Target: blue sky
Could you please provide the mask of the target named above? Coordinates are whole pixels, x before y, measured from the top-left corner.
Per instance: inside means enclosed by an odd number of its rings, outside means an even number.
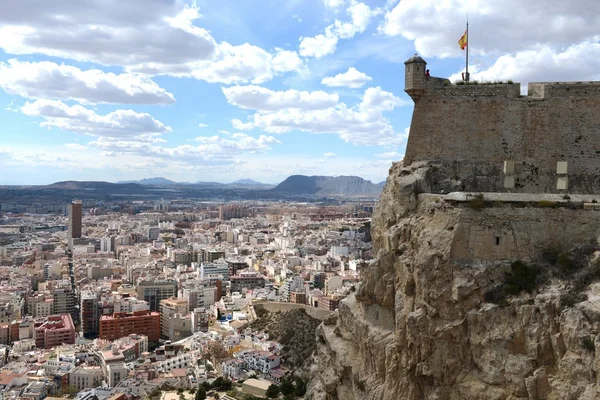
[[[179,181],[232,181],[244,178],[275,184],[292,174],[325,175],[358,175],[374,181],[384,180],[392,162],[403,158],[413,105],[404,92],[404,61],[416,52],[426,58],[433,75],[457,79],[464,66],[464,54],[456,43],[463,32],[467,11],[470,19],[471,73],[476,80],[511,79],[516,81],[599,80],[600,60],[598,1],[583,0],[573,4],[551,0],[487,0],[256,0],[191,1],[175,0],[1,1],[0,11],[0,184],[44,184],[62,180],[96,180],[117,181],[160,176]]]

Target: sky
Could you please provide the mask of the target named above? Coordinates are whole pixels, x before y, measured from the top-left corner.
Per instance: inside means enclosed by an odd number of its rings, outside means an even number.
[[[392,162],[403,159],[414,104],[404,92],[404,61],[416,53],[425,58],[432,75],[457,80],[466,62],[458,43],[469,17],[470,78],[477,80],[511,80],[522,83],[522,91],[530,81],[600,81],[600,2],[596,0],[366,0],[75,0],[0,0],[0,184],[45,184],[66,180],[97,180],[114,182],[160,176],[177,181],[233,181],[247,178],[266,183],[279,183],[291,174],[320,175],[355,175],[377,182],[385,180]]]

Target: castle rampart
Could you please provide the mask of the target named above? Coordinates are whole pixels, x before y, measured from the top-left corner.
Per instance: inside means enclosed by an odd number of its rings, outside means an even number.
[[[408,142],[404,161],[405,165],[419,161],[437,162],[447,175],[454,177],[455,188],[439,186],[441,190],[485,191],[496,192],[505,191],[503,166],[505,161],[511,160],[515,162],[514,187],[509,191],[536,193],[557,193],[557,161],[568,161],[569,193],[600,193],[600,82],[570,83],[531,83],[528,88],[529,96],[520,96],[520,84],[484,84],[454,85],[435,81],[418,90],[411,89],[415,103]]]

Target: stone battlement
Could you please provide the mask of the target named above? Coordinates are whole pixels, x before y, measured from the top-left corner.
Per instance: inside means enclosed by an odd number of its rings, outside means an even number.
[[[600,193],[600,82],[537,82],[528,84],[528,96],[522,96],[520,84],[496,84],[454,85],[445,80],[431,77],[427,79],[422,73],[427,63],[416,55],[406,63],[406,91],[413,99],[415,103],[404,162],[405,166],[417,162],[434,162],[443,173],[438,174],[440,182],[445,179],[446,183],[432,186],[434,190],[540,193],[557,193],[557,162],[568,162],[569,193]],[[503,165],[505,161],[514,161],[514,188],[505,189]],[[450,176],[453,184],[446,184]]]
[[[458,96],[479,97],[502,97],[510,99],[519,98],[526,100],[531,98],[538,99],[542,99],[554,97],[578,97],[595,96],[600,97],[600,82],[532,82],[528,84],[528,91],[526,96],[521,95],[521,83],[483,83],[463,85],[450,84],[448,80],[443,78],[431,77],[425,84],[425,91],[430,91],[439,96],[445,96],[454,97]]]

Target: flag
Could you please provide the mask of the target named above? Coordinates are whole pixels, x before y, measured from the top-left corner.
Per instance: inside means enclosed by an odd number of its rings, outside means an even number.
[[[465,32],[459,40],[458,43],[461,49],[464,50],[467,46],[467,31],[465,31]]]

